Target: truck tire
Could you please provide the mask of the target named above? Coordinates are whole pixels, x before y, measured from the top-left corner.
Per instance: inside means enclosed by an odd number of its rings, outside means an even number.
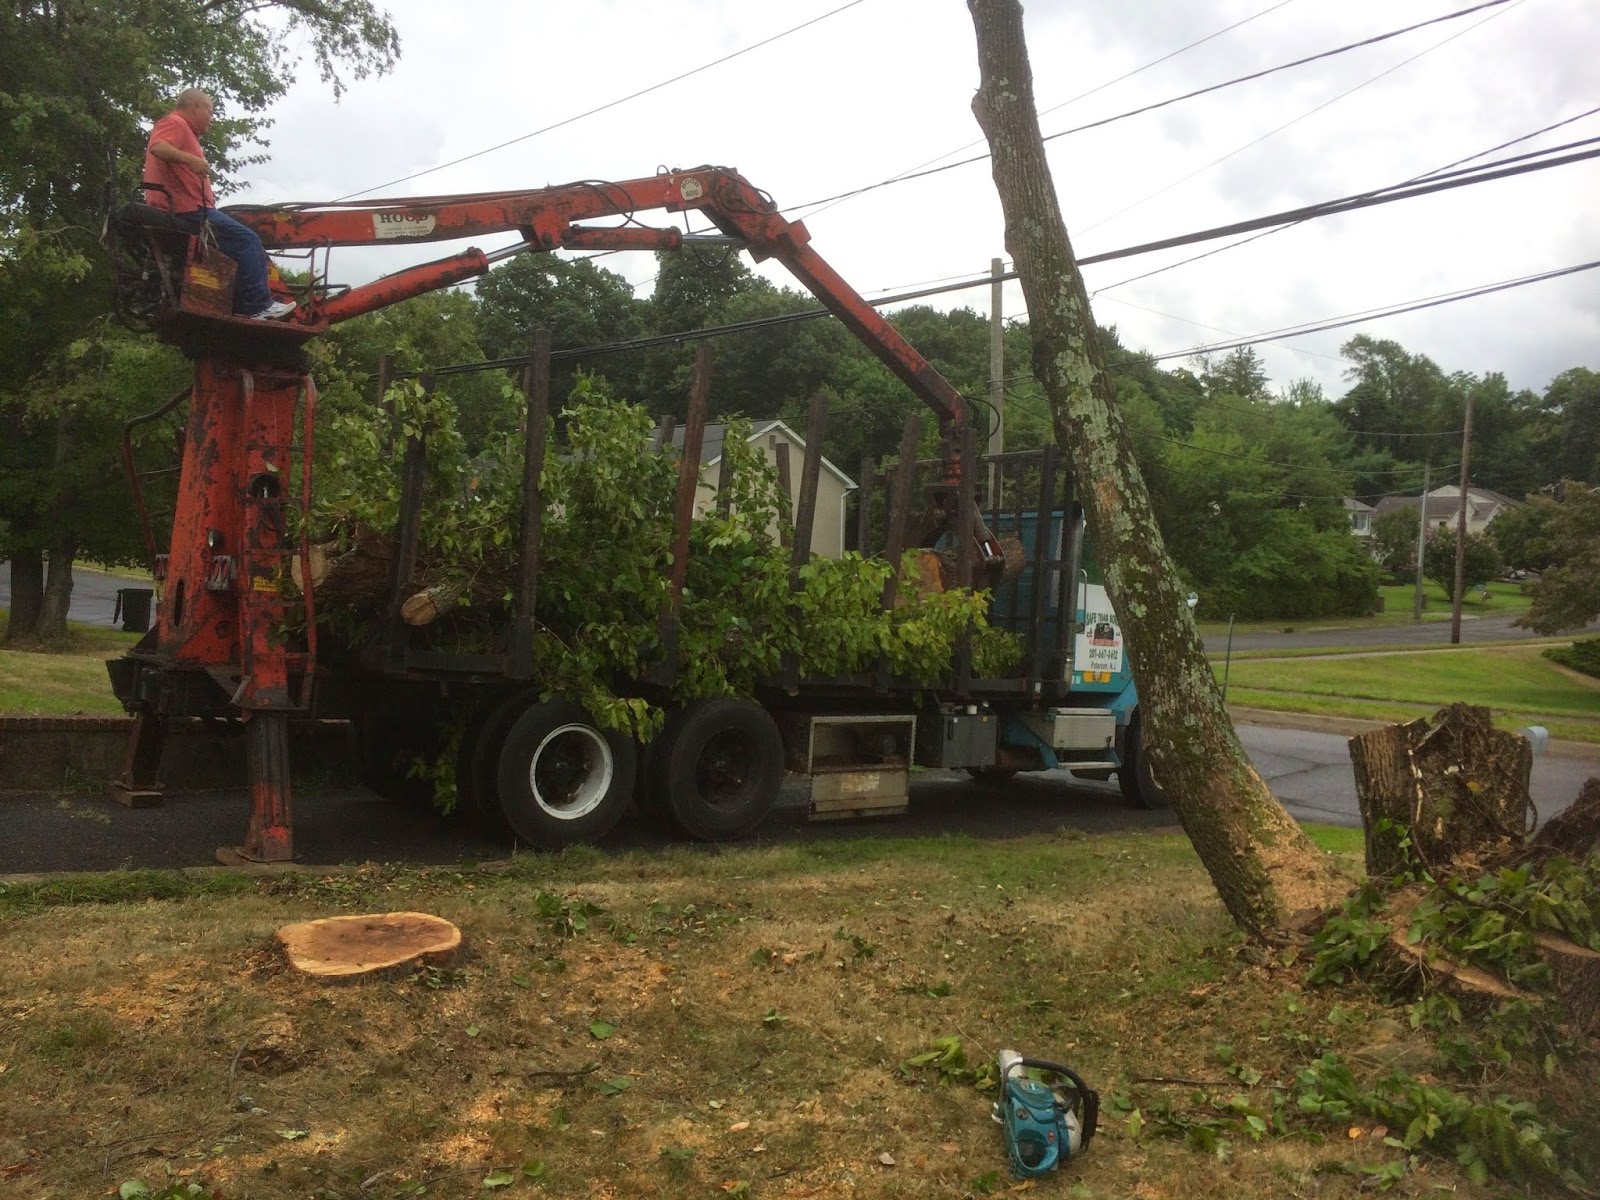
[[[1168,807],[1168,799],[1164,791],[1157,785],[1151,772],[1149,760],[1143,744],[1141,715],[1136,710],[1124,736],[1123,753],[1124,765],[1117,770],[1118,780],[1125,800],[1132,807],[1147,810],[1156,810]]]
[[[555,699],[530,705],[511,721],[499,753],[497,773],[499,808],[516,837],[544,850],[597,841],[612,830],[625,812],[633,790],[636,771],[636,745],[630,737],[600,729],[581,707],[566,700]]]
[[[678,831],[697,840],[711,842],[730,841],[749,836],[769,815],[783,782],[785,754],[781,735],[771,715],[755,702],[726,698],[695,701],[672,715],[652,748],[650,785],[645,807],[665,816]]]
[[[528,707],[537,702],[537,695],[529,691],[488,700],[475,715],[463,737],[458,755],[457,785],[462,807],[471,814],[481,832],[488,838],[509,844],[517,837],[506,819],[500,804],[498,774],[500,754],[511,725]]]

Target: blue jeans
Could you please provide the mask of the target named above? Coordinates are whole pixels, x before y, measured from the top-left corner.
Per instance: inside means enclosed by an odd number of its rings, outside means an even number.
[[[220,210],[203,208],[175,215],[197,234],[203,224],[208,224],[220,250],[237,264],[233,302],[234,313],[253,315],[264,309],[273,301],[268,286],[268,270],[267,257],[258,236],[251,230]]]

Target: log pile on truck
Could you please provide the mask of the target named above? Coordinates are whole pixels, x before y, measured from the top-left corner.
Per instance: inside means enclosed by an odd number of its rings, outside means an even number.
[[[731,421],[717,497],[692,520],[673,645],[664,645],[659,617],[669,601],[679,459],[648,409],[610,396],[593,379],[584,378],[551,423],[541,477],[542,530],[534,662],[542,691],[573,698],[603,726],[646,743],[662,728],[663,706],[630,685],[658,674],[664,655],[672,658],[665,698],[677,704],[718,696],[747,697],[787,668],[801,681],[850,677],[883,663],[898,678],[934,685],[952,676],[959,641],[969,638],[974,673],[997,678],[1017,667],[1022,639],[988,624],[988,592],[945,584],[953,570],[931,551],[905,551],[892,608],[882,606],[891,565],[849,551],[839,558],[811,557],[797,571],[785,538],[792,522],[790,503],[774,469],[742,436],[750,422]],[[375,423],[367,413],[336,414],[318,440],[318,492],[310,516],[311,575],[322,632],[353,652],[382,634],[390,601],[407,440],[393,431],[417,435],[426,463],[414,565],[399,589],[400,611],[414,645],[456,653],[487,652],[512,619],[519,564],[526,407],[513,390],[482,450],[471,454],[459,432],[450,395],[409,380],[389,387],[384,401],[393,419]],[[454,803],[450,771],[432,772],[441,806]]]

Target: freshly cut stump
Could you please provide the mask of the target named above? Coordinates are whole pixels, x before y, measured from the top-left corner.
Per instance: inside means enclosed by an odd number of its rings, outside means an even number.
[[[291,965],[302,973],[329,980],[345,979],[422,962],[435,963],[452,955],[461,945],[460,929],[442,918],[418,912],[394,912],[326,918],[283,926],[275,934]]]

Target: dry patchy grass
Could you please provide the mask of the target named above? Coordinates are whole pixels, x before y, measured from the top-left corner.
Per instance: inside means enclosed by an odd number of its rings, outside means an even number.
[[[169,1169],[231,1198],[482,1195],[494,1169],[541,1161],[543,1178],[517,1177],[507,1195],[841,1197],[955,1196],[1011,1186],[987,1096],[966,1083],[906,1078],[900,1064],[942,1036],[958,1035],[975,1061],[1006,1045],[1071,1063],[1106,1094],[1134,1079],[1211,1079],[1222,1072],[1212,1047],[1225,1041],[1269,1079],[1285,1079],[1323,1046],[1384,1057],[1419,1052],[1412,1035],[1369,1000],[1302,990],[1299,973],[1239,943],[1186,842],[1174,836],[1062,837],[992,843],[956,838],[707,852],[686,850],[603,859],[593,851],[464,872],[377,868],[344,878],[103,877],[71,887],[0,889],[0,978],[0,1197],[102,1196],[134,1176],[156,1184]],[[1108,1123],[1085,1156],[1036,1186],[1041,1195],[1151,1198],[1357,1194],[1358,1178],[1317,1172],[1340,1159],[1381,1160],[1389,1151],[1336,1138],[1237,1139],[1224,1160]],[[467,951],[452,967],[342,986],[311,983],[283,967],[270,948],[275,927],[317,915],[426,908],[461,926]],[[1401,1181],[1399,1195],[1466,1185],[1453,1167],[1437,1162]]]

